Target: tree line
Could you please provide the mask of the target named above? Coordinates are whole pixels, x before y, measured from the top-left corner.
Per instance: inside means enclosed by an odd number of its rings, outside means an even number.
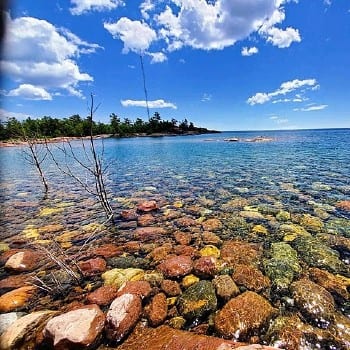
[[[120,137],[137,134],[144,134],[165,133],[182,134],[192,132],[204,133],[209,131],[207,129],[195,127],[194,124],[186,119],[180,122],[175,119],[167,120],[163,120],[158,112],[155,113],[147,122],[140,118],[133,121],[128,118],[122,119],[112,112],[109,123],[96,122],[92,120],[90,116],[83,118],[77,114],[61,119],[47,116],[37,119],[30,118],[20,121],[12,117],[0,122],[0,140],[18,139],[25,135],[36,135],[36,137],[50,138],[57,137],[81,137],[90,136],[92,126],[92,135],[111,134]]]

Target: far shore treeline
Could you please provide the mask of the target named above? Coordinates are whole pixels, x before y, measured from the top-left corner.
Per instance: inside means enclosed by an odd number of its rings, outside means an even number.
[[[0,140],[20,139],[24,136],[42,138],[69,137],[81,137],[90,136],[92,126],[92,135],[98,135],[109,134],[118,137],[141,135],[164,134],[173,134],[177,135],[186,134],[197,134],[215,132],[215,131],[204,128],[197,127],[186,119],[179,121],[175,119],[167,120],[163,120],[157,111],[148,121],[138,118],[134,121],[127,118],[121,120],[114,112],[110,116],[110,122],[106,123],[91,121],[90,117],[83,118],[76,114],[66,118],[60,119],[47,116],[37,119],[33,119],[29,117],[23,121],[19,121],[15,118],[11,117],[1,121],[0,126]]]

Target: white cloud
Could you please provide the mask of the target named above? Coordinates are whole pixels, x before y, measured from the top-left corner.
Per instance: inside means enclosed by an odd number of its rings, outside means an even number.
[[[278,124],[285,124],[289,122],[289,120],[287,119],[277,119],[276,122]]]
[[[258,52],[258,48],[254,47],[249,47],[251,48],[245,47],[243,47],[241,52],[242,56],[250,56],[254,54],[257,54]]]
[[[267,41],[280,48],[286,48],[290,46],[293,42],[300,42],[301,38],[298,30],[293,28],[289,27],[284,30],[275,27],[268,29],[267,36]]]
[[[308,107],[302,108],[297,108],[293,110],[295,111],[305,111],[303,112],[315,111],[322,110],[328,107],[328,105],[324,104],[320,105],[313,105]]]
[[[150,46],[153,41],[155,41],[157,36],[155,31],[149,27],[147,23],[139,21],[133,21],[126,17],[122,17],[115,23],[104,23],[104,28],[110,32],[114,38],[119,38],[123,41],[124,45],[123,53],[131,51],[135,52],[139,54],[146,51]]]
[[[170,108],[177,109],[176,105],[170,102],[166,102],[166,101],[162,99],[157,99],[159,100],[148,101],[148,107],[151,108]],[[145,100],[133,100],[130,99],[126,100],[121,100],[121,104],[125,107],[146,107],[147,105]]]
[[[157,63],[161,63],[167,60],[167,56],[163,53],[161,52],[151,53],[149,52],[146,54],[152,57],[151,62],[151,64]]]
[[[275,97],[281,95],[285,95],[302,88],[306,91],[306,90],[311,89],[311,90],[316,86],[318,86],[316,79],[303,79],[305,80],[294,79],[294,80],[283,82],[278,89],[272,92],[266,93],[259,92],[252,96],[253,97],[248,98],[247,103],[251,105],[260,104],[266,103]],[[290,102],[290,99],[280,99],[273,101],[273,103],[284,102]],[[298,100],[293,102],[299,102]]]
[[[82,97],[82,94],[78,87],[81,82],[86,82],[93,81],[93,77],[86,73],[82,73],[78,65],[77,58],[83,54],[95,52],[100,46],[96,44],[91,44],[82,40],[77,36],[65,29],[58,29],[50,23],[46,21],[31,17],[21,17],[14,19],[8,18],[8,28],[4,48],[4,60],[1,62],[3,71],[8,74],[9,78],[20,84],[25,84],[44,89],[53,96],[52,92],[58,89],[62,89],[73,95]]]
[[[206,102],[211,101],[212,97],[212,95],[207,93],[204,93],[201,99],[202,102]]]
[[[7,118],[14,118],[20,121],[20,120],[24,120],[28,118],[28,117],[32,117],[31,115],[18,112],[13,112],[2,109],[0,109],[0,119],[3,119],[1,120],[6,121]]]
[[[138,22],[143,28],[147,27],[151,36],[142,49],[147,50],[152,42],[157,41],[165,46],[166,50],[170,52],[187,46],[195,49],[212,50],[220,50],[233,45],[240,40],[247,39],[251,35],[255,33],[267,41],[280,48],[288,47],[293,42],[301,40],[299,31],[291,27],[285,29],[275,27],[285,20],[285,8],[287,3],[298,1],[286,0],[217,0],[213,1],[183,0],[169,0],[165,1],[143,0],[140,6],[141,16],[145,22],[132,21],[126,22],[126,18],[119,19],[126,25],[128,31],[135,29],[137,25],[131,26],[131,22]],[[124,43],[126,50],[140,51],[137,38],[127,38],[125,31],[121,32],[120,28],[113,28],[108,22],[105,26],[115,38],[120,38]],[[140,31],[142,35],[138,35],[138,39],[142,41],[144,32]],[[251,54],[256,53],[253,48]],[[151,35],[150,30],[154,31]]]
[[[72,8],[70,8],[70,12],[74,15],[80,15],[86,12],[91,11],[109,11],[118,7],[118,6],[122,6],[124,5],[124,1],[118,0],[71,0]]]
[[[47,92],[44,88],[31,85],[32,84],[21,84],[18,88],[11,90],[7,93],[4,95],[8,96],[23,97],[21,98],[32,100],[52,100],[52,98],[51,94]]]
[[[268,119],[275,120],[279,119],[279,117],[277,116],[272,116]]]

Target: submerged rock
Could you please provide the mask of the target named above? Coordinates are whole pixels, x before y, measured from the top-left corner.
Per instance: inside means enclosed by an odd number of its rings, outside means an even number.
[[[337,202],[335,206],[339,209],[345,211],[350,212],[350,200],[345,200]]]
[[[146,298],[150,295],[152,290],[149,282],[145,281],[128,281],[123,285],[122,285],[118,291],[117,297],[118,295],[118,297],[124,294],[131,294],[139,296],[142,299]]]
[[[300,216],[297,216],[297,220],[300,224],[302,226],[308,231],[313,233],[317,233],[321,232],[324,226],[322,220],[309,214],[304,214]]]
[[[321,328],[326,327],[332,322],[334,318],[335,306],[334,300],[332,296],[326,289],[315,283],[305,278],[295,282],[291,286],[292,294],[296,304],[301,311],[303,315],[311,319],[317,326]]]
[[[232,278],[237,285],[245,287],[246,289],[258,292],[268,288],[270,285],[270,281],[268,277],[264,276],[262,272],[257,268],[253,266],[249,265],[237,264],[234,268],[234,272]]]
[[[24,307],[27,303],[33,296],[37,289],[36,287],[32,286],[24,286],[26,287],[21,287],[11,291],[4,294],[0,297],[0,312],[8,312],[20,309]]]
[[[5,268],[13,271],[20,272],[32,271],[38,268],[43,262],[43,256],[42,254],[32,250],[25,250],[17,253],[11,256],[7,261],[5,265]]]
[[[348,269],[342,261],[340,260],[338,252],[330,248],[324,244],[319,240],[317,238],[305,236],[299,236],[293,241],[293,245],[300,255],[303,260],[311,267],[317,267],[326,269],[331,272],[340,273],[348,271]]]
[[[328,233],[343,236],[349,238],[350,238],[350,221],[349,219],[341,218],[333,218],[335,219],[331,219],[326,222],[326,229]]]
[[[137,205],[137,210],[141,212],[148,212],[153,211],[158,209],[158,205],[157,205],[156,201],[152,200],[148,201],[146,201],[142,202]]]
[[[262,254],[262,250],[260,245],[248,243],[241,241],[226,241],[223,245],[221,249],[221,258],[226,261],[233,265],[237,264],[254,265],[258,265]]]
[[[123,294],[123,295],[115,299],[112,304],[111,304],[106,316],[106,321],[105,330],[107,339],[112,342],[119,342],[133,329],[141,315],[142,309],[141,299],[139,296],[132,294]]]
[[[8,313],[0,314],[0,335],[6,331],[14,322],[25,315],[25,313],[21,312],[12,312]]]
[[[216,231],[221,230],[223,226],[220,220],[215,218],[211,218],[213,219],[209,219],[203,222],[202,221],[202,226],[204,231]]]
[[[192,261],[190,257],[185,255],[182,255],[178,256],[170,257],[163,262],[157,266],[157,270],[158,270],[164,274],[164,276],[172,278],[175,277],[180,277],[189,274],[192,270]]]
[[[223,337],[238,340],[248,339],[250,335],[263,327],[274,315],[276,311],[265,298],[254,292],[248,291],[230,300],[216,315],[214,321],[214,326],[217,332]]]
[[[239,289],[233,280],[229,275],[221,275],[216,277],[215,277],[213,281],[212,282],[216,290],[216,292],[217,296],[225,301],[227,301],[232,297],[237,295],[240,293]]]
[[[95,343],[102,332],[103,328],[104,328],[105,316],[97,305],[88,305],[60,315],[52,318],[46,325],[43,331],[45,341],[50,344],[51,343],[55,349],[75,349],[86,348]]]
[[[109,286],[103,286],[97,289],[91,293],[87,296],[87,301],[92,304],[96,304],[100,306],[109,305],[117,296],[117,289],[115,286],[111,286],[107,285]]]
[[[298,259],[297,253],[289,244],[282,242],[278,243],[273,243],[271,246],[271,259],[264,261],[264,268],[268,277],[271,279],[273,286],[276,292],[282,291],[286,291],[293,280],[301,272],[301,268],[299,264]]]
[[[194,274],[198,276],[203,278],[207,278],[214,277],[218,272],[218,260],[213,256],[203,256],[195,261],[193,265]]]
[[[165,320],[166,319],[168,310],[167,301],[166,297],[164,293],[157,293],[153,298],[151,302],[148,306],[146,310],[148,320],[149,320],[151,326],[155,327],[161,325]]]
[[[190,332],[172,328],[164,325],[156,328],[137,327],[136,331],[121,345],[118,348],[118,350],[139,350],[140,348],[158,350],[173,350],[177,349],[196,350],[229,350],[233,349],[240,350],[271,350],[275,349],[268,346],[265,346],[253,344],[246,344],[210,336],[200,335]]]
[[[110,285],[119,288],[126,282],[130,280],[140,280],[144,273],[145,272],[141,269],[130,268],[124,269],[117,269],[117,268],[105,272],[105,273],[101,275],[105,285]]]
[[[203,280],[196,283],[191,286],[180,295],[177,301],[177,307],[181,315],[188,320],[193,321],[202,318],[210,313],[215,311],[217,307],[217,300],[214,287],[211,282]]]
[[[0,337],[0,349],[6,350],[9,349],[20,349],[22,345],[34,339],[39,328],[39,326],[55,314],[55,312],[46,310],[47,311],[38,311],[22,317],[18,319],[13,323],[10,326]],[[30,348],[34,348],[34,344],[33,346]],[[27,346],[28,349],[28,343]]]

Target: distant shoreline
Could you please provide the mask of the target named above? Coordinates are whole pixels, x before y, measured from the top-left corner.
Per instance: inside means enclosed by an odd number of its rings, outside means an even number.
[[[182,136],[204,135],[206,134],[221,133],[221,131],[211,130],[205,130],[207,131],[201,130],[203,131],[189,131],[181,133],[155,133],[149,134],[143,133],[139,133],[124,135],[123,136],[112,134],[107,134],[95,135],[93,136],[94,140],[112,138],[118,138],[116,139],[143,137],[151,137]],[[48,143],[58,143],[70,141],[83,140],[88,140],[91,136],[75,137],[67,137],[63,136],[61,137],[57,137],[45,139],[38,139],[37,143],[41,144]],[[12,140],[0,141],[0,148],[21,146],[25,146],[27,142],[19,139],[10,139]]]

